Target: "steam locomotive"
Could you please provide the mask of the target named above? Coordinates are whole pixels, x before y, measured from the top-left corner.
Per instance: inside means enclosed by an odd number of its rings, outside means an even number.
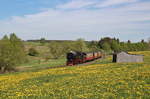
[[[98,51],[99,52],[92,52],[88,53],[82,52],[72,51],[68,53],[67,54],[67,63],[66,64],[67,66],[71,66],[83,63],[90,61],[92,61],[96,59],[101,58],[103,56],[102,52]]]

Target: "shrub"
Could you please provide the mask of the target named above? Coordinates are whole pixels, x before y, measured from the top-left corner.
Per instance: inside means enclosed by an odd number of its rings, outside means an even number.
[[[49,46],[50,53],[52,54],[53,58],[58,59],[62,54],[63,56],[64,50],[64,49],[63,45],[62,45],[57,42],[51,42]]]
[[[30,48],[28,52],[28,55],[33,56],[37,56],[39,54],[37,50],[33,48]]]

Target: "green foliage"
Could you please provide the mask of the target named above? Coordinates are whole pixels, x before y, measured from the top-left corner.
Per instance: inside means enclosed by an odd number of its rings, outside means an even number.
[[[25,56],[24,47],[22,42],[14,33],[10,35],[10,38],[9,38],[6,36],[3,37],[1,41],[0,39],[0,71],[2,72],[6,72],[4,71],[9,70],[14,69],[12,68],[18,64],[23,63],[25,60]]]
[[[43,46],[46,42],[45,38],[41,38],[40,41],[40,42]]]
[[[106,42],[101,45],[101,46],[103,50],[110,51],[111,50],[111,46]]]
[[[28,55],[33,56],[37,56],[39,54],[37,50],[34,48],[30,48],[28,52]]]
[[[148,39],[148,46],[150,50],[150,36]]]
[[[5,36],[1,39],[3,40],[7,40],[5,41],[9,40],[8,36],[7,35],[3,35]]]
[[[148,43],[144,42],[146,43],[137,42],[139,43],[120,43],[120,49],[124,51],[144,51],[149,50],[149,48]]]
[[[14,52],[14,58],[16,58],[17,62],[15,63],[21,63],[25,62],[26,58],[26,54],[24,48],[25,50],[23,42],[20,40],[22,39],[20,39],[13,33],[11,34],[10,35],[10,41],[13,47],[12,49]]]
[[[104,37],[106,38],[102,38],[98,43],[99,47],[102,48],[104,44],[105,43],[106,43],[110,45],[113,39],[112,39],[108,37]]]
[[[12,49],[13,47],[10,41],[8,40],[10,39],[2,38],[4,39],[0,41],[0,71],[3,72],[6,70],[13,68],[11,67],[15,65],[16,61],[13,55],[14,55],[14,51]]]
[[[88,52],[89,50],[84,40],[85,39],[80,39],[82,38],[78,39],[77,38],[77,42],[76,40],[74,47],[75,45],[76,51],[84,52]]]
[[[107,52],[110,52],[111,50],[114,51],[118,51],[121,49],[117,47],[119,47],[119,39],[112,38],[108,37],[104,37],[106,38],[102,38],[98,43],[99,47]]]
[[[98,42],[96,41],[90,41],[92,42],[87,43],[87,45],[90,51],[97,51],[101,50],[98,45]]]
[[[87,45],[83,39],[78,39],[77,41],[73,42],[60,42],[62,43],[58,42],[54,42],[54,41],[49,44],[50,53],[52,54],[53,58],[57,59],[62,56],[63,56],[67,55],[65,54],[71,51],[75,51],[88,52],[89,50],[87,46]]]
[[[126,42],[120,42],[120,40],[119,39],[106,37],[107,38],[102,38],[99,42],[98,44],[100,48],[101,48],[106,51],[108,51],[109,47],[107,46],[110,46],[110,50],[115,51],[121,51],[119,50],[124,51],[143,51],[150,50],[150,47],[148,43],[143,40],[140,40],[142,41],[137,43],[133,43],[129,40]],[[105,44],[106,43],[108,44]]]
[[[57,42],[51,42],[49,46],[50,52],[52,54],[53,58],[58,59],[62,54],[63,56],[63,52],[64,50],[63,45],[61,45]]]
[[[120,47],[119,43],[116,42],[118,41],[113,40],[111,44],[111,49],[116,52],[120,51]]]

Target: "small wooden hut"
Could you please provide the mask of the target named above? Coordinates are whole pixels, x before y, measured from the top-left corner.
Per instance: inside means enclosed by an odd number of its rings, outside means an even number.
[[[144,57],[145,56],[141,55],[130,54],[126,52],[121,51],[123,52],[114,53],[113,56],[113,62],[120,63],[133,63],[131,62],[136,63],[143,62],[144,61]]]

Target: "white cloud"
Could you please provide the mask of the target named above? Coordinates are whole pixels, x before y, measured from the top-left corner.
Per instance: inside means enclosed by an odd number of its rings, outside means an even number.
[[[137,1],[139,0],[107,0],[103,1],[103,2],[96,5],[96,7],[106,7],[114,5],[122,4],[127,3],[132,3]]]
[[[65,11],[56,9],[56,10],[52,9],[39,13],[30,15],[26,15],[22,17],[15,16],[8,20],[6,20],[0,21],[0,34],[3,33],[7,33],[16,32],[17,34],[18,35],[24,39],[28,39],[39,38],[45,33],[48,33],[43,35],[49,39],[76,39],[82,37],[89,40],[93,39],[97,39],[97,37],[103,36],[107,34],[108,36],[112,34],[117,35],[124,35],[127,33],[128,36],[134,38],[132,39],[136,39],[135,37],[130,35],[132,35],[138,33],[144,33],[148,34],[145,36],[150,36],[149,31],[150,23],[139,23],[137,22],[150,20],[150,12],[144,13],[142,12],[148,10],[150,6],[150,3],[138,3],[136,4],[128,5],[124,7],[119,8],[121,9],[115,8],[100,9],[94,10],[86,9],[70,11]],[[121,34],[114,34],[116,33],[120,32],[119,33]]]
[[[57,8],[66,9],[76,9],[86,7],[90,5],[92,5],[96,3],[94,0],[93,1],[89,0],[72,0],[72,1],[64,4],[58,5]]]
[[[150,11],[150,2],[140,2],[142,3],[137,3],[127,6],[123,7],[124,10],[128,11]],[[144,12],[144,13],[145,13],[146,12]]]
[[[94,7],[98,8],[101,7],[99,8],[103,7],[107,7],[121,4],[132,3],[139,1],[140,0],[72,0],[68,2],[57,6],[56,8],[65,9],[74,9],[85,8],[90,6],[91,8]]]

